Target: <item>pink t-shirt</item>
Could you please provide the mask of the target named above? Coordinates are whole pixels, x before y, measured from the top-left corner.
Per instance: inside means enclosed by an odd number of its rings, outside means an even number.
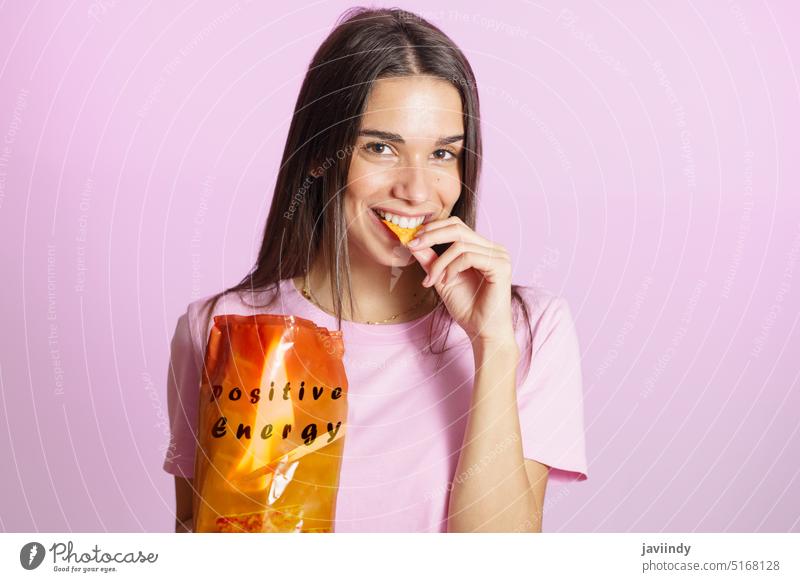
[[[427,348],[430,315],[400,324],[372,325],[341,321],[345,348],[344,364],[348,380],[348,418],[334,528],[338,532],[446,532],[448,501],[469,412],[474,370],[472,349],[464,330],[453,322],[447,346],[438,370],[436,365],[441,339],[435,343],[436,353]],[[579,346],[570,310],[565,299],[537,289],[521,289],[528,302],[533,332],[533,356],[529,373],[525,374],[526,332],[523,324],[516,333],[522,356],[517,375],[517,399],[524,457],[550,466],[549,480],[583,480],[587,479],[582,386]],[[173,442],[163,466],[171,474],[187,477],[193,476],[198,414],[198,391],[209,328],[199,315],[203,299],[190,303],[186,313],[179,318],[171,346],[171,367],[168,376],[168,398]],[[330,330],[337,330],[336,319],[305,299],[289,278],[280,282],[281,296],[270,308],[251,308],[234,293],[221,298],[212,315],[226,314],[281,313],[307,318]],[[263,304],[262,297],[247,294],[246,303]]]

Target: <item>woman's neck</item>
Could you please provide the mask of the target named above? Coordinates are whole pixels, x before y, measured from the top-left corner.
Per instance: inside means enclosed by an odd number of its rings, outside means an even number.
[[[379,265],[371,261],[366,266],[362,261],[353,261],[351,254],[350,276],[353,294],[354,314],[349,313],[349,301],[344,288],[342,302],[342,319],[357,322],[379,322],[399,314],[396,318],[386,323],[400,323],[416,319],[430,312],[434,305],[435,289],[422,287],[421,282],[426,275],[421,266],[415,261],[404,267],[390,267]],[[326,266],[318,263],[310,267],[306,282],[313,299],[327,312],[334,313],[334,299],[333,286]],[[296,288],[303,289],[304,277],[300,276],[295,279]]]

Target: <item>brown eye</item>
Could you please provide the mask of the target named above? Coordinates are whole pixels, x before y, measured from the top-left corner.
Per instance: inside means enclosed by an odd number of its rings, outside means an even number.
[[[433,154],[436,159],[442,161],[448,161],[455,158],[456,156],[452,151],[445,149],[438,149]]]
[[[380,142],[371,142],[365,145],[365,149],[373,153],[380,155],[385,155],[392,152],[387,144]]]

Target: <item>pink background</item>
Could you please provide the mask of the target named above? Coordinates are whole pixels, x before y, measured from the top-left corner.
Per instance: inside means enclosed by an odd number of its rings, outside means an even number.
[[[402,2],[438,24],[463,48],[478,74],[486,143],[479,232],[509,248],[515,259],[515,282],[541,284],[568,298],[576,320],[584,359],[589,481],[549,488],[545,531],[799,531],[800,515],[798,412],[800,272],[800,84],[796,70],[800,41],[789,25],[800,17],[792,2],[660,3],[511,2],[467,9],[458,2]],[[186,303],[237,282],[252,265],[293,105],[309,58],[347,4],[342,2],[291,3],[291,10],[254,3],[97,2],[7,2],[0,10],[0,230],[4,279],[0,381],[2,399],[0,528],[4,531],[169,531],[173,479],[160,469],[168,437],[165,387],[169,340]]]

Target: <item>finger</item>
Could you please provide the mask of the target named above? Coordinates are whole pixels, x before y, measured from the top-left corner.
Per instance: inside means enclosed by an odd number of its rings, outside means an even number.
[[[432,264],[428,273],[428,284],[423,286],[429,287],[440,282],[446,268],[463,253],[470,252],[487,256],[500,256],[491,249],[484,246],[471,243],[461,242],[456,242],[439,257]]]
[[[442,219],[433,220],[429,222],[423,224],[420,230],[423,231],[432,231],[443,227],[460,223],[464,224],[461,219],[455,216],[451,216],[446,218]]]
[[[456,242],[467,242],[492,247],[496,246],[493,242],[486,239],[468,227],[462,224],[452,224],[432,231],[422,230],[422,232],[418,231],[409,243],[409,248],[414,249],[429,247],[438,244]]]
[[[443,287],[453,282],[457,278],[458,274],[471,268],[478,270],[489,283],[495,283],[501,280],[503,261],[498,261],[496,256],[489,256],[481,253],[469,251],[461,254],[449,264],[442,276],[440,284]]]
[[[428,275],[433,264],[439,256],[433,249],[429,248],[415,249],[409,246],[409,249],[414,257],[421,265]]]

